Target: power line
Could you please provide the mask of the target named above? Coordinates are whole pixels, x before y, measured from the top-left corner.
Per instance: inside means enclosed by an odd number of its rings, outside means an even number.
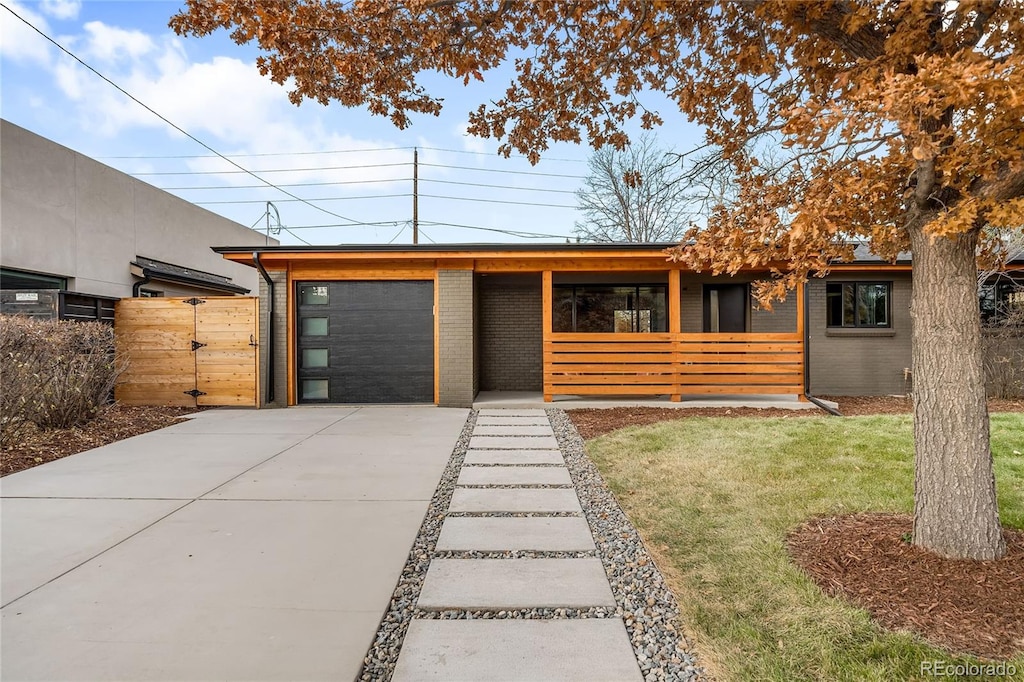
[[[317,198],[316,201],[340,201],[391,198],[411,197],[411,193],[405,193],[403,194],[392,194],[370,195],[347,197],[337,197]],[[196,206],[219,205],[254,204],[260,204],[265,203],[265,200],[219,200],[215,201],[193,202]],[[303,199],[282,199],[274,201],[277,203],[289,203],[298,202],[307,203]],[[352,225],[367,225],[368,223],[353,221]]]
[[[396,147],[387,147],[352,149],[253,153],[225,154],[230,158],[248,158],[298,156],[325,155],[356,153],[383,153],[413,150],[414,146],[398,146]],[[194,154],[190,155],[133,155],[101,156],[96,159],[124,160],[137,159],[142,160],[219,158],[219,155],[205,154]],[[483,156],[493,158],[501,155],[494,153],[436,147],[418,147],[424,150],[467,155]],[[586,163],[585,159],[575,159],[540,156],[540,161],[572,163]],[[526,159],[530,158],[523,155],[514,154],[507,158]]]
[[[420,194],[419,197],[443,200],[514,205],[550,208],[577,209],[576,205],[551,204],[545,203],[466,197],[459,197],[440,195]],[[397,194],[386,194],[343,197],[320,197],[315,200],[321,202],[378,199],[389,198],[402,198],[411,197],[412,193],[399,193]],[[194,202],[197,206],[222,205],[261,204],[266,200],[247,199],[245,200],[225,200]],[[302,200],[281,199],[277,203],[288,203]]]
[[[354,153],[381,153],[412,150],[412,146],[402,146],[400,147],[390,147],[355,149],[314,151],[251,153],[228,154],[224,157],[235,158],[276,157],[287,156],[328,155]],[[134,155],[97,157],[97,159],[116,159],[120,160],[135,159],[144,160],[216,158],[220,155],[210,155],[194,154],[192,155]]]
[[[400,163],[373,164],[338,166],[292,168],[262,169],[256,172],[265,173],[306,172],[333,170],[358,170],[376,168],[411,166],[412,162],[402,162]],[[148,176],[170,176],[193,175],[222,175],[245,174],[252,175],[254,173],[243,168],[242,170],[230,171],[177,171],[143,172],[130,174],[137,177]]]
[[[442,180],[426,178],[420,178],[421,182],[468,186],[508,190],[544,192],[551,193],[576,194],[576,190],[564,190],[543,188],[527,187],[521,187],[501,185],[478,183],[455,181]]]
[[[353,223],[360,222],[347,217],[327,210],[301,198],[279,187],[259,176],[255,173],[246,169],[171,121],[147,105],[63,46],[47,34],[42,31],[12,10],[5,4],[0,1],[0,6],[67,55],[137,104],[145,109],[176,130],[218,157],[223,159],[243,172],[290,197],[315,209]]]
[[[446,200],[461,201],[518,205],[552,208],[577,209],[576,205],[547,204],[545,203],[525,202],[508,200],[488,199],[467,197],[458,197],[438,195],[420,194],[420,197]]]
[[[470,225],[436,221],[421,221],[420,224],[435,227],[450,227],[503,234],[521,238],[538,239],[545,238],[563,239],[568,235],[560,234],[540,233]],[[394,221],[382,221],[374,223],[365,223],[357,226],[349,224],[328,224],[289,226],[288,230],[329,229],[347,228],[369,226],[390,227],[401,225],[403,231],[408,228],[409,220],[396,220]]]
[[[297,239],[301,242],[306,245],[313,246],[313,244],[307,241],[301,237],[297,235],[290,229],[286,227],[282,226],[282,229],[289,234]]]
[[[420,149],[450,153],[463,154],[492,157],[499,156],[499,154],[486,152],[481,152],[466,150],[460,150],[432,147],[419,147]],[[541,156],[538,161],[566,162],[571,163],[585,163],[588,161],[581,159],[572,159]],[[522,155],[513,154],[508,158],[513,158],[528,159],[529,157]]]
[[[482,172],[499,173],[535,176],[552,177],[574,179],[585,179],[585,176],[581,176],[565,174],[548,173],[532,171],[519,171],[504,169],[498,169],[478,168],[462,166],[441,164],[421,163],[421,166]]]
[[[474,230],[498,233],[524,238],[551,238],[564,239],[567,235],[550,234],[492,228],[446,222],[442,222],[424,221],[424,224],[435,226],[444,226]]]
[[[566,190],[532,187],[526,187],[444,180],[427,178],[420,178],[421,182],[486,188],[516,191],[526,191],[567,194],[576,194],[576,190]],[[409,178],[397,178],[330,182],[282,183],[278,187],[314,187],[325,186],[394,183],[408,182]],[[157,187],[164,191],[199,191],[263,189],[264,185],[199,185],[201,186]]]
[[[326,182],[291,183],[282,183],[277,186],[281,187],[306,187],[363,184],[393,183],[404,182],[408,181],[408,178],[397,178],[393,179],[360,180],[350,181]],[[207,185],[205,186],[171,187],[157,187],[164,191],[191,191],[206,190],[263,189],[265,185]]]
[[[403,233],[408,226],[409,225],[404,223],[397,233],[386,243],[391,244],[397,240],[399,236]]]

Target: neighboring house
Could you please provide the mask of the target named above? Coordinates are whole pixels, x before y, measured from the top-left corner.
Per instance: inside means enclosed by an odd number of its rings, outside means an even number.
[[[910,262],[883,263],[860,248],[853,263],[836,264],[827,278],[812,280],[768,313],[751,299],[750,284],[767,273],[715,277],[691,272],[666,260],[662,244],[480,245],[288,247],[260,248],[254,263],[253,248],[215,247],[226,259],[258,267],[273,284],[261,283],[263,378],[274,377],[269,389],[276,404],[425,402],[446,406],[469,406],[479,391],[521,391],[542,393],[547,400],[566,395],[670,395],[674,401],[695,396],[751,393],[793,394],[896,394],[906,393],[911,383]]]
[[[74,293],[72,300],[93,298],[100,302],[131,296],[188,296],[254,294],[260,277],[254,269],[224,260],[210,250],[210,244],[267,245],[267,237],[6,121],[0,123],[0,290],[51,289]],[[7,291],[3,300],[27,299]]]

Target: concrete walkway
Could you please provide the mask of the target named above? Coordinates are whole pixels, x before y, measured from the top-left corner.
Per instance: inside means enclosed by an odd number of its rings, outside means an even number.
[[[595,544],[545,411],[535,409],[485,409],[480,412],[437,544],[435,557],[431,560],[417,604],[421,611],[480,611],[606,608],[614,613],[616,602],[598,556],[565,555],[597,551]],[[620,618],[440,619],[414,618],[405,637],[393,677],[394,682],[447,681],[626,682],[643,680],[623,622]],[[505,552],[551,552],[553,557],[510,558]]]
[[[205,411],[189,422],[83,453],[0,480],[2,529],[0,676],[3,680],[353,680],[392,594],[431,497],[468,416],[468,410],[386,407]]]

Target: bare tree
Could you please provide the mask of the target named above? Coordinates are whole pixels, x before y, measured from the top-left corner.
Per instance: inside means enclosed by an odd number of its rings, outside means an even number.
[[[653,136],[645,135],[620,150],[608,145],[599,149],[589,159],[589,174],[576,196],[585,221],[576,223],[575,231],[581,240],[591,242],[619,242],[660,243],[677,242],[689,225],[687,184],[680,182],[681,173],[675,156],[657,144]]]

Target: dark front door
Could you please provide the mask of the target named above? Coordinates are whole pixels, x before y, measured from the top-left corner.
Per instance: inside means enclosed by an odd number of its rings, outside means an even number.
[[[717,284],[703,286],[703,332],[740,333],[747,332],[747,312],[749,305],[748,284]]]
[[[428,281],[354,281],[350,282],[301,282],[296,285],[297,315],[297,395],[300,403],[433,403],[434,356],[433,283]]]

